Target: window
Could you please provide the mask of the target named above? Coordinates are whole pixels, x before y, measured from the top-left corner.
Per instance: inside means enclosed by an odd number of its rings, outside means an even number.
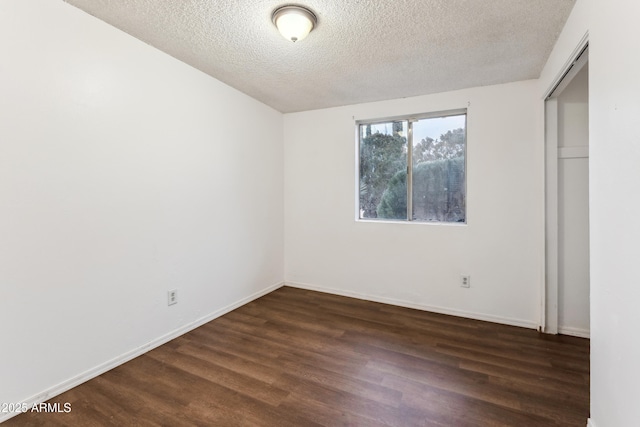
[[[359,152],[359,219],[394,220],[430,222],[466,222],[466,109],[439,113],[372,121],[357,121]]]

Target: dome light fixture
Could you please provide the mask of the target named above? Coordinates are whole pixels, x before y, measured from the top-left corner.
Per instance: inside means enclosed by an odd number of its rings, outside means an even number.
[[[310,10],[304,7],[295,5],[287,5],[277,8],[272,15],[272,21],[284,38],[294,42],[304,39],[311,31],[317,23],[317,19],[314,13]]]

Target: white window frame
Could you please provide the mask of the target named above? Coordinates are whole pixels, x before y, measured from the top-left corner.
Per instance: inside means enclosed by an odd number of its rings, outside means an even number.
[[[356,221],[367,222],[385,222],[452,225],[466,225],[468,221],[467,196],[467,146],[468,108],[457,109],[415,114],[395,116],[381,118],[358,120],[355,121],[356,131]],[[420,120],[435,118],[441,118],[460,115],[464,115],[465,119],[464,138],[465,138],[464,149],[464,181],[463,183],[465,202],[464,222],[432,221],[416,220],[412,218],[413,210],[413,164],[412,160],[413,142],[413,123]],[[362,138],[362,133],[363,125],[373,125],[394,122],[407,121],[407,216],[406,220],[396,219],[372,218],[362,218],[360,215],[360,168],[361,164],[360,157],[360,145]]]

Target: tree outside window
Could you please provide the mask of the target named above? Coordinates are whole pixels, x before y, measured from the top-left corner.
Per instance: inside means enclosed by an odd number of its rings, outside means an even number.
[[[415,118],[406,118],[379,122],[359,123],[359,210],[361,219],[400,220],[432,222],[466,222],[466,165],[465,161],[466,143],[466,111]]]

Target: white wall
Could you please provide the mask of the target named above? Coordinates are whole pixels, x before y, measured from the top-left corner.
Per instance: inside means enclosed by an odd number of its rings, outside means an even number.
[[[105,368],[200,321],[283,283],[283,115],[59,0],[5,0],[0,3],[0,301],[0,403],[41,399]],[[168,308],[166,291],[177,287],[180,303]]]
[[[532,327],[538,326],[541,295],[543,244],[543,157],[541,115],[538,109],[537,81],[527,81],[509,84],[471,89],[419,97],[290,114],[285,114],[285,280],[287,284],[432,310]],[[356,131],[354,120],[463,108],[468,107],[468,212],[468,225],[446,225],[361,222],[356,221]],[[459,286],[459,274],[471,275],[471,289],[464,289]]]
[[[638,398],[640,394],[640,340],[637,335],[640,325],[640,294],[636,271],[640,250],[636,242],[640,237],[640,225],[633,220],[640,216],[640,200],[638,196],[640,145],[640,130],[637,125],[640,111],[637,95],[640,91],[640,58],[636,53],[640,29],[637,25],[637,19],[640,14],[640,3],[632,0],[578,0],[541,76],[541,95],[584,34],[589,30],[589,137],[590,149],[589,172],[590,186],[591,370],[591,427],[624,427],[638,424],[640,417]]]
[[[598,0],[593,3],[593,17],[590,30],[590,113],[591,257],[591,373],[591,416],[598,427],[622,427],[640,424],[640,334],[640,281],[638,277],[640,219],[640,129],[638,125],[640,114],[640,57],[638,53],[640,3],[634,0]]]
[[[60,1],[6,0],[0,3],[0,326],[0,402],[37,400],[138,351],[266,289],[283,280],[282,169],[286,176],[285,278],[293,284],[531,326],[537,322],[542,276],[542,96],[588,29],[590,33],[590,99],[592,426],[634,426],[640,418],[640,389],[639,290],[634,267],[640,257],[640,226],[632,220],[640,215],[639,183],[640,134],[637,126],[640,61],[637,52],[639,3],[629,0],[578,0],[539,80],[392,101],[285,115],[283,166],[282,115]],[[355,221],[355,119],[465,107],[469,101],[468,226],[364,223]],[[180,304],[166,308],[166,289],[179,288]],[[473,277],[469,291],[457,287],[458,275],[463,272]]]

